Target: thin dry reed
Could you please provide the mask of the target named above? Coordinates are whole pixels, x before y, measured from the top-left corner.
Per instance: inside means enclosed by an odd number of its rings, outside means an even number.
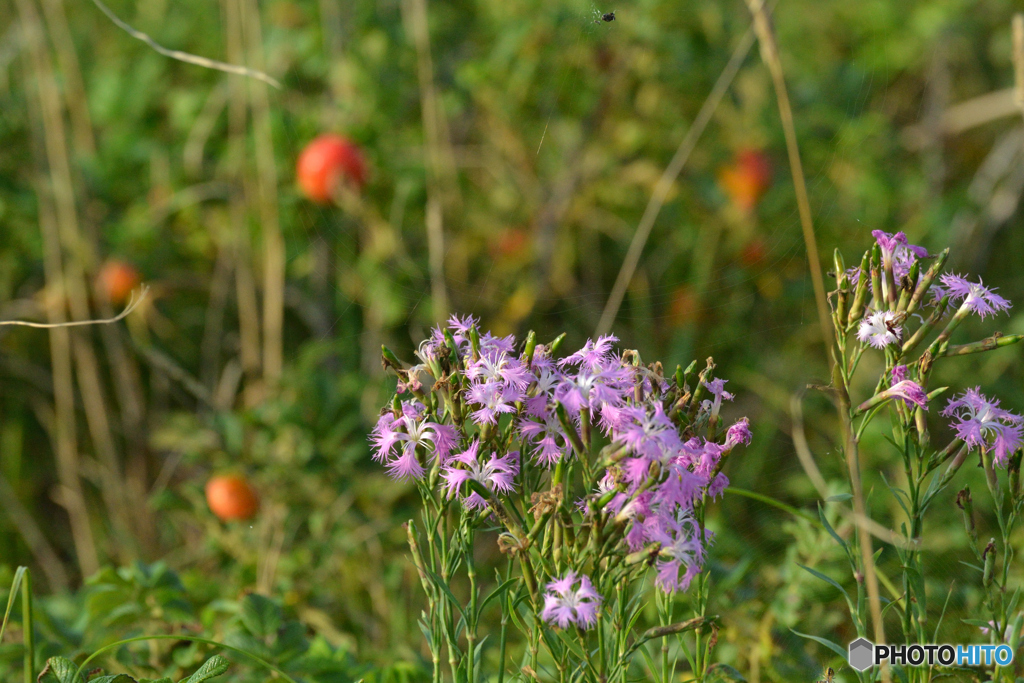
[[[772,76],[782,123],[808,258],[823,341],[827,350],[832,348],[832,334],[823,278],[814,230],[811,210],[785,77],[772,25],[763,0],[746,0],[760,44],[762,57]],[[876,643],[883,644],[885,639],[877,574],[875,569],[870,530],[864,522],[868,519],[862,486],[861,469],[857,445],[850,418],[850,398],[837,386],[840,394],[837,406],[843,431],[844,452],[853,488],[853,505]],[[882,680],[887,683],[892,679],[889,667],[882,667]]]
[[[233,264],[235,273],[239,326],[239,355],[245,379],[244,398],[246,405],[254,405],[262,399],[263,394],[259,307],[252,265],[252,248],[249,224],[249,200],[254,191],[246,176],[246,144],[248,113],[248,101],[244,82],[238,79],[231,79],[228,109],[229,125],[230,173],[237,190],[232,195],[230,203],[231,225],[233,236]],[[240,14],[241,8],[236,0],[223,0],[225,18],[227,54],[232,61],[241,60],[245,54],[243,20]]]

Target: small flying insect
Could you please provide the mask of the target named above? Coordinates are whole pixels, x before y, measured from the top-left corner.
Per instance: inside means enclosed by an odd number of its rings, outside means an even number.
[[[599,23],[602,21],[606,22],[610,22],[615,21],[616,18],[614,10],[613,12],[604,13],[600,15],[596,20],[595,18],[595,23]]]
[[[887,330],[897,338],[900,338],[901,331],[897,326],[901,324],[906,318],[906,313],[900,313],[891,320],[885,320],[884,324]]]
[[[821,674],[823,678],[817,681],[816,683],[835,683],[835,671],[830,667],[826,667],[822,674]]]

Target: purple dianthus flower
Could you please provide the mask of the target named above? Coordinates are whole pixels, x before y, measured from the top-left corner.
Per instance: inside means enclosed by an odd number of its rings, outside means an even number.
[[[950,399],[946,407],[942,412],[943,416],[955,418],[952,426],[960,439],[972,449],[977,447],[994,449],[996,465],[1006,466],[1009,456],[1022,445],[1022,417],[999,407],[999,399],[989,399],[979,392],[979,388],[967,389],[963,394]]]
[[[984,286],[981,281],[974,283],[961,276],[953,274],[943,274],[941,278],[942,283],[952,302],[963,300],[960,307],[977,314],[982,318],[1010,308],[1011,303],[991,289]]]
[[[569,570],[564,577],[551,582],[547,585],[544,597],[544,605],[541,615],[546,622],[554,624],[563,629],[573,624],[583,629],[588,629],[596,623],[598,612],[603,601],[602,597],[595,589],[589,578],[585,575],[577,576],[576,572]]]
[[[878,350],[899,342],[902,337],[902,328],[895,324],[897,314],[890,311],[879,311],[864,318],[860,323],[857,334],[858,339],[863,343],[867,343]]]
[[[479,455],[479,440],[474,440],[467,450],[452,457],[448,464],[442,469],[441,476],[444,480],[446,495],[450,498],[454,497],[466,481],[473,480],[479,483],[489,490],[505,493],[514,489],[514,479],[519,470],[518,465],[518,452],[513,452],[500,457],[494,454],[484,463]],[[479,494],[473,491],[462,501],[468,509],[485,508],[487,503]]]

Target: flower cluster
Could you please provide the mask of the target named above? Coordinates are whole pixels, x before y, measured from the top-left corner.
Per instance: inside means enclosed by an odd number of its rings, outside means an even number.
[[[888,372],[874,396],[860,405],[858,412],[865,412],[893,398],[906,409],[917,408],[927,411],[929,395],[924,388],[931,366],[937,358],[951,354],[949,336],[968,315],[974,314],[983,319],[1009,309],[1011,303],[979,280],[974,282],[960,275],[940,272],[949,251],[943,252],[927,270],[923,260],[931,258],[925,249],[909,243],[903,232],[892,234],[874,230],[876,245],[863,259],[861,266],[847,270],[842,268],[837,257],[837,270],[856,291],[851,301],[841,282],[840,295],[848,306],[848,321],[836,320],[840,327],[856,325],[856,337],[861,346],[884,350],[888,361]],[[951,425],[961,444],[969,450],[980,449],[993,450],[995,464],[1005,467],[1010,455],[1023,445],[1024,420],[1019,416],[999,407],[999,400],[989,400],[975,387],[950,400],[941,415],[952,419]],[[1020,336],[1007,337],[997,334],[990,339],[956,348],[956,355],[984,351],[1018,341]],[[950,309],[952,313],[936,338],[916,361],[908,361],[907,357],[939,324]],[[913,318],[921,322],[912,334],[904,329]],[[922,315],[929,306],[932,310],[926,320]],[[849,366],[856,367],[856,359]]]
[[[713,363],[695,377],[693,366],[666,379],[659,364],[643,365],[635,351],[615,351],[616,338],[604,335],[559,360],[553,355],[562,338],[550,344],[537,344],[532,336],[522,343],[478,331],[475,318],[452,317],[446,327],[436,329],[417,351],[421,364],[407,367],[385,351],[385,362],[399,374],[398,394],[380,416],[372,435],[375,456],[394,478],[416,480],[426,500],[455,501],[476,520],[489,519],[504,526],[503,547],[522,553],[535,552],[538,544],[551,545],[555,566],[547,567],[548,553],[538,556],[539,572],[551,578],[543,597],[542,619],[564,628],[572,623],[584,629],[594,624],[603,599],[586,572],[611,561],[631,572],[624,559],[641,551],[646,560],[637,567],[656,566],[656,585],[666,592],[685,590],[701,571],[713,536],[703,525],[703,505],[722,494],[729,482],[721,467],[730,451],[752,440],[748,419],[742,418],[727,426],[722,421],[723,404],[733,399],[725,380],[712,377]],[[585,551],[589,543],[606,554],[606,562]]]

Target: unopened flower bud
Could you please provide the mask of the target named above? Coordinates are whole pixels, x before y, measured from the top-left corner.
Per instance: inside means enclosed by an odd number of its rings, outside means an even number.
[[[480,339],[479,332],[475,325],[472,325],[469,330],[469,335],[474,361],[480,357]]]
[[[906,308],[906,312],[910,314],[916,311],[924,297],[929,291],[933,282],[941,271],[949,255],[950,250],[948,248],[939,254],[936,260],[920,280],[917,284],[916,288]]]
[[[869,252],[865,252],[858,271],[857,270],[858,280],[853,300],[851,304],[848,319],[848,325],[852,325],[861,319],[865,310],[864,304],[868,290],[870,267],[870,256]]]
[[[883,288],[881,251],[877,244],[872,248],[870,272],[872,295],[872,308],[876,311],[881,311],[888,308],[884,298],[884,292]]]
[[[548,346],[549,355],[553,357],[556,352],[563,342],[566,336],[566,333],[562,333],[551,342]]]
[[[531,330],[527,333],[523,354],[523,360],[526,365],[531,365],[534,353],[537,345],[535,332]]]
[[[1024,490],[1021,489],[1020,474],[1023,451],[1019,448],[1014,454],[1009,457],[1007,465],[1011,499],[1016,502],[1019,497],[1024,496]]]
[[[1016,652],[1019,646],[1021,633],[1024,628],[1024,613],[1018,614],[1011,627],[1009,643],[1013,651]]]
[[[402,364],[392,351],[385,346],[382,345],[382,365],[386,371],[390,366],[396,373],[400,373],[403,369]]]
[[[994,538],[989,541],[983,552],[982,557],[984,565],[983,576],[983,584],[986,588],[991,584],[994,572],[996,555],[996,548]]]
[[[958,507],[962,510],[965,529],[968,535],[973,542],[977,543],[977,531],[974,519],[973,510],[973,502],[969,487],[966,487],[957,494],[956,503]]]
[[[922,449],[923,450],[927,450],[930,440],[930,433],[928,429],[927,422],[924,411],[918,407],[914,413],[916,427],[918,435],[918,441]]]
[[[903,277],[898,284],[900,291],[899,300],[897,306],[897,311],[905,311],[909,304],[914,288],[919,276],[920,261],[914,261],[907,275]]]
[[[634,565],[643,562],[653,563],[654,559],[661,550],[661,543],[655,543],[644,549],[631,553],[625,557],[625,561],[626,565]]]
[[[834,252],[834,258],[835,276],[837,284],[837,295],[835,313],[834,312],[837,329],[845,329],[847,323],[846,318],[847,304],[849,296],[848,288],[849,286],[849,281],[844,262],[841,254],[838,248]]]

